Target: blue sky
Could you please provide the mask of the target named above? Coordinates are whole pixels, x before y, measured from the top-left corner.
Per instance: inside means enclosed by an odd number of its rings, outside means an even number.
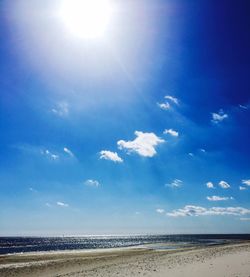
[[[249,138],[250,94],[249,67],[250,63],[249,14],[249,1],[183,1],[158,0],[113,1],[112,17],[103,37],[87,39],[78,37],[67,29],[58,14],[63,1],[13,0],[0,2],[0,231],[0,235],[122,234],[133,233],[243,233],[250,232],[250,153]]]

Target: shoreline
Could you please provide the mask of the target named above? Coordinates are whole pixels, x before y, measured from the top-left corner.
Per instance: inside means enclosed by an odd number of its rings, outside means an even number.
[[[140,276],[143,271],[145,276],[163,276],[166,272],[171,271],[172,276],[180,276],[172,272],[175,270],[184,270],[185,267],[197,264],[197,267],[214,259],[216,260],[234,255],[233,261],[236,261],[237,255],[245,254],[244,258],[249,259],[247,263],[250,273],[250,242],[249,242],[232,243],[220,245],[204,246],[198,246],[186,248],[162,250],[161,249],[155,250],[148,248],[138,247],[103,249],[99,249],[79,251],[71,250],[61,251],[29,253],[5,255],[0,255],[0,276],[6,277],[13,276],[25,276],[29,277],[38,276],[44,277],[51,276],[101,276],[105,277],[112,276]],[[240,275],[237,276],[245,276],[249,277],[250,275]]]
[[[210,244],[194,244],[186,242],[187,243],[165,242],[147,243],[143,244],[127,246],[116,247],[96,248],[74,249],[56,250],[32,251],[16,252],[4,253],[0,253],[0,257],[11,256],[20,256],[39,255],[43,255],[66,254],[75,254],[101,252],[106,252],[118,250],[131,250],[135,249],[162,250],[175,250],[191,248],[199,248],[199,247],[203,248],[217,246],[230,245],[235,244],[250,243],[250,240],[236,240],[224,239],[224,242],[214,242]]]

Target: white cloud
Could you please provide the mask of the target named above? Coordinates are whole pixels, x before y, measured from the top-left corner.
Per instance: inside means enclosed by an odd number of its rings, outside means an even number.
[[[165,129],[163,133],[164,134],[168,134],[172,136],[177,137],[179,136],[179,133],[176,131],[172,129]]]
[[[135,131],[136,138],[132,141],[128,141],[120,140],[117,143],[119,149],[124,149],[128,151],[129,152],[135,152],[140,155],[144,157],[152,157],[157,154],[155,147],[159,144],[165,142],[165,141],[153,133],[144,133],[139,131]]]
[[[58,160],[59,159],[59,155],[55,154],[51,152],[47,149],[45,150],[41,150],[41,154],[47,156],[49,159],[54,160]]]
[[[166,187],[177,188],[181,187],[183,183],[183,181],[178,179],[174,179],[176,180],[173,180],[173,182],[168,184],[165,184]]]
[[[163,110],[169,110],[170,109],[170,105],[167,101],[166,103],[157,103],[158,106]]]
[[[239,190],[246,190],[248,188],[241,186],[239,186]]]
[[[207,188],[211,189],[214,188],[215,188],[212,182],[207,182],[206,184]]]
[[[100,153],[100,159],[111,160],[111,161],[120,163],[123,162],[123,159],[118,156],[117,152],[113,152],[106,150],[102,150]]]
[[[57,205],[61,207],[69,207],[69,205],[65,203],[59,201],[55,203],[57,204]]]
[[[160,208],[159,208],[155,210],[157,211],[156,212],[161,214],[165,212],[165,210]]]
[[[246,180],[242,180],[242,184],[249,186],[250,186],[250,179]]]
[[[242,109],[246,110],[250,107],[243,105],[239,104],[239,107]]]
[[[250,218],[240,218],[241,221],[250,221]]]
[[[175,104],[178,105],[179,104],[179,100],[176,98],[172,96],[168,95],[164,97],[165,99],[169,100]]]
[[[51,110],[54,114],[58,116],[63,117],[67,116],[69,113],[69,106],[67,102],[61,102],[57,104],[55,108],[51,108],[53,109]]]
[[[168,212],[166,215],[174,217],[196,216],[215,215],[231,215],[238,216],[250,214],[250,209],[248,209],[240,207],[218,207],[206,208],[198,206],[190,205],[186,205],[185,207],[181,209],[173,210],[172,212]]]
[[[227,197],[213,196],[209,197],[208,195],[207,200],[212,201],[220,201],[233,200],[233,197]]]
[[[221,188],[226,189],[230,188],[230,185],[225,181],[221,181],[220,180],[219,185]]]
[[[187,154],[191,157],[194,157],[194,154],[190,152]]]
[[[70,157],[74,157],[74,156],[73,152],[69,149],[65,147],[64,146],[63,151],[69,155]]]
[[[206,153],[206,150],[202,148],[199,150],[204,153]]]
[[[50,160],[55,161],[60,159],[60,157],[58,153],[54,153],[42,146],[35,146],[27,144],[22,144],[20,145],[14,145],[15,148],[19,149],[19,150],[28,154],[35,155],[41,155]]]
[[[224,113],[224,112],[221,108],[218,113],[212,113],[212,119],[211,121],[215,123],[218,123],[226,119],[227,117],[228,119],[228,114]]]
[[[95,187],[99,187],[100,185],[100,183],[96,180],[89,179],[85,181],[84,184],[88,186]]]
[[[203,215],[207,210],[207,209],[202,207],[190,205],[186,205],[185,207],[181,209],[173,210],[172,212],[168,212],[166,215],[174,217],[178,217],[193,216]]]
[[[172,96],[168,95],[164,97],[164,98],[168,100],[168,101],[167,101],[163,103],[157,103],[157,104],[161,109],[165,110],[169,110],[171,107],[170,103],[168,102],[169,101],[173,103],[177,105],[179,104],[179,100],[176,98]]]

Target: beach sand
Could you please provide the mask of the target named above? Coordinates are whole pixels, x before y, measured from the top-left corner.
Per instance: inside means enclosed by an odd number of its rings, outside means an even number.
[[[12,255],[4,255],[0,256],[0,277],[28,277],[32,276],[41,277],[74,277],[78,276],[91,277],[112,277],[116,276],[137,277],[141,276],[164,277],[169,276],[174,277],[178,277],[182,276],[189,277],[250,277],[250,242],[244,243],[234,244],[174,250],[156,250],[133,248],[78,252],[75,251],[71,252],[35,253]]]

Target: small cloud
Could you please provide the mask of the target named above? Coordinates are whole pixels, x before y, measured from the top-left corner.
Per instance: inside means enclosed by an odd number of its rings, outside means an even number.
[[[164,142],[166,142],[165,141],[153,133],[144,133],[140,131],[135,131],[136,138],[134,140],[130,141],[119,140],[117,143],[119,149],[124,149],[128,151],[129,153],[131,152],[135,152],[141,156],[146,157],[152,157],[157,154],[156,150],[156,146]]]
[[[73,152],[69,149],[65,147],[64,146],[63,151],[71,157],[75,157],[74,156]]]
[[[51,111],[56,115],[61,117],[65,117],[68,116],[69,112],[69,106],[67,102],[61,102],[57,104],[56,107],[52,108]]]
[[[30,186],[29,191],[33,192],[37,192],[37,190],[31,187]]]
[[[168,184],[165,184],[166,187],[177,188],[181,187],[183,183],[183,181],[178,179],[174,179],[176,180],[173,180],[173,182]]]
[[[165,99],[169,100],[175,104],[178,105],[179,104],[179,100],[176,98],[172,96],[168,95],[164,97]]]
[[[241,186],[239,186],[239,190],[246,190],[248,188]]]
[[[206,153],[206,150],[202,148],[200,148],[200,151],[204,153]]]
[[[84,183],[86,186],[95,187],[99,187],[100,185],[100,183],[96,180],[89,179],[84,182]]]
[[[210,120],[214,123],[218,123],[221,122],[227,118],[228,118],[228,114],[224,113],[224,112],[221,108],[218,113],[212,113],[212,120]]]
[[[168,212],[167,215],[173,217],[180,217],[193,216],[204,215],[207,211],[207,209],[199,206],[190,205],[186,205],[184,208],[173,210],[172,212]]]
[[[221,188],[226,189],[230,188],[230,185],[225,181],[221,181],[220,180],[219,185]]]
[[[250,218],[240,218],[241,221],[250,221]]]
[[[170,105],[167,101],[166,103],[157,103],[158,106],[163,110],[169,110],[170,109]]]
[[[135,215],[141,215],[141,212],[137,211],[136,210]]]
[[[100,159],[110,160],[114,162],[121,163],[123,162],[123,159],[118,156],[117,152],[114,152],[106,150],[102,150],[100,153]]]
[[[32,155],[36,155],[40,156],[41,155],[50,160],[56,161],[54,160],[59,160],[60,156],[57,154],[53,153],[49,150],[44,147],[40,146],[36,146],[27,144],[23,144],[19,145],[16,145],[12,146],[23,152]]]
[[[49,207],[53,207],[52,206],[51,204],[47,202],[46,204],[45,202],[45,206]]]
[[[61,207],[68,207],[70,206],[66,203],[64,203],[59,201],[55,203],[57,204],[57,205]]]
[[[191,157],[194,157],[194,154],[190,152],[190,153],[187,154]]]
[[[242,184],[249,186],[250,186],[250,179],[246,180],[242,180]]]
[[[165,129],[163,133],[164,134],[168,134],[172,136],[177,137],[179,136],[179,133],[176,131],[172,129]]]
[[[212,201],[220,201],[233,200],[233,197],[227,197],[213,196],[209,197],[208,195],[207,200]]]
[[[212,182],[207,182],[206,184],[207,188],[211,189],[215,188]]]
[[[178,99],[172,96],[168,95],[163,98],[169,100],[163,103],[157,103],[157,104],[161,109],[165,110],[169,110],[171,107],[170,103],[169,102],[169,101],[177,105],[179,104],[179,103]]]
[[[51,160],[59,160],[59,155],[55,154],[51,152],[47,149],[45,150],[41,150],[41,154],[45,156]]]
[[[246,110],[250,107],[243,105],[239,104],[239,107],[242,109]]]
[[[155,210],[157,211],[156,212],[161,214],[165,212],[165,210],[160,208],[159,208]]]
[[[197,216],[226,216],[224,215],[238,216],[250,214],[250,209],[248,209],[241,207],[218,207],[206,208],[199,206],[191,205],[187,205],[183,208],[174,210],[172,212],[168,212],[167,215],[172,217],[176,217]]]

